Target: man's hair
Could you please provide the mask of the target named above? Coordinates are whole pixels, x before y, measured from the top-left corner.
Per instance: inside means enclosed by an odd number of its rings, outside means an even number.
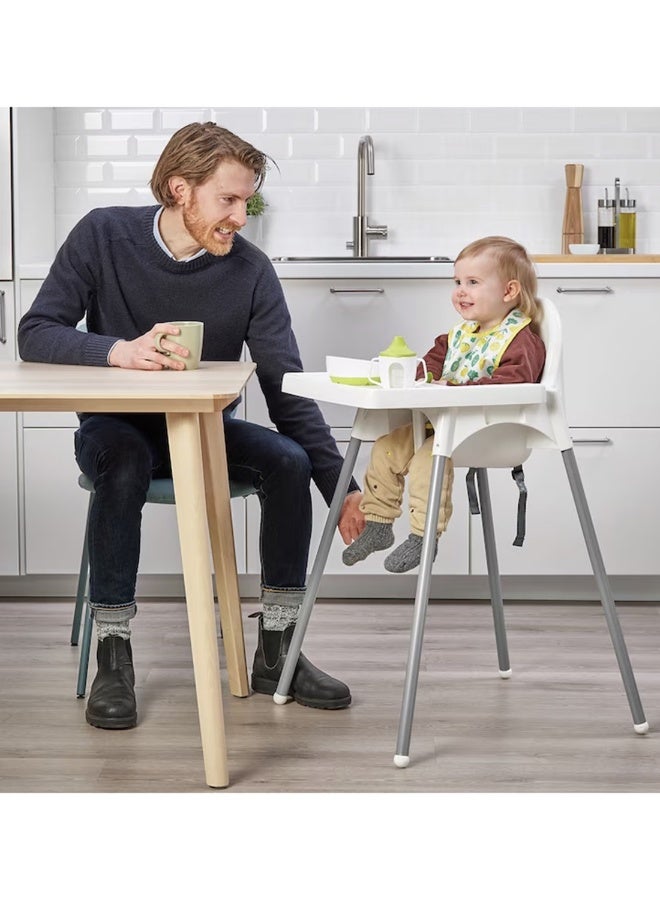
[[[173,134],[160,156],[149,184],[156,199],[167,208],[177,205],[169,186],[169,180],[174,176],[182,177],[195,186],[201,185],[213,175],[219,163],[227,159],[235,160],[254,172],[256,191],[263,185],[267,169],[268,156],[228,130],[211,122],[187,124]]]
[[[488,253],[494,260],[504,281],[517,280],[520,285],[520,295],[517,306],[524,315],[530,317],[536,331],[542,317],[542,310],[537,301],[538,288],[536,271],[526,249],[520,244],[510,238],[499,236],[490,236],[472,242],[461,251],[455,261]]]

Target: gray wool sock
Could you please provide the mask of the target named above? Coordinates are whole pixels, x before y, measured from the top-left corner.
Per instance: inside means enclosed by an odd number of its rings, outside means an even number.
[[[423,541],[423,537],[413,534],[409,534],[408,538],[386,557],[384,564],[386,570],[393,573],[404,573],[414,568],[420,564]],[[437,555],[437,539],[435,540],[434,561]]]
[[[129,640],[131,635],[130,620],[135,616],[137,611],[135,603],[124,607],[99,607],[94,610],[94,620],[96,628],[97,638],[100,642],[109,636],[119,636],[125,640]]]
[[[345,565],[350,566],[365,559],[375,551],[388,549],[394,542],[394,536],[392,523],[368,521],[359,537],[343,551],[342,558]]]
[[[125,640],[129,640],[131,636],[130,619],[126,618],[127,619],[114,622],[96,622],[96,632],[98,641],[103,641],[106,637],[117,636]]]
[[[263,603],[263,628],[267,631],[283,631],[290,625],[296,623],[300,606],[294,606],[282,605]]]

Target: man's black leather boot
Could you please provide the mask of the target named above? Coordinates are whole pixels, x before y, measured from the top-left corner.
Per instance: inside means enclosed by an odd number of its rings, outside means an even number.
[[[92,684],[86,711],[86,721],[96,727],[106,729],[124,729],[134,727],[137,723],[136,700],[134,690],[135,681],[130,641],[114,635],[98,642],[97,651],[98,672]]]
[[[342,709],[349,706],[352,698],[348,686],[317,668],[301,653],[297,664],[289,691],[294,700],[302,705],[322,709]],[[264,631],[262,613],[252,614],[259,619],[258,645],[255,654],[251,682],[252,688],[255,692],[273,695],[276,691],[295,625],[288,626],[284,631]]]

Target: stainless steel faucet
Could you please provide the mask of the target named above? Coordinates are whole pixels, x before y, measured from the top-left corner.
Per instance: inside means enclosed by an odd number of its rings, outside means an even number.
[[[373,138],[369,135],[364,135],[359,139],[357,158],[357,215],[353,219],[353,241],[347,242],[346,247],[353,250],[353,257],[369,257],[369,251],[368,239],[372,237],[377,238],[388,238],[388,226],[371,226],[368,222],[366,195],[366,176],[375,174]]]

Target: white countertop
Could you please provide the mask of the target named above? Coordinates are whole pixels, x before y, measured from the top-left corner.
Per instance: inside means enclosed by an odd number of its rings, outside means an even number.
[[[386,279],[453,279],[453,262],[398,262],[386,260],[380,261],[371,260],[365,263],[349,261],[344,262],[311,261],[273,262],[278,278],[307,279],[341,278],[346,279]],[[603,262],[550,262],[536,263],[537,276],[543,278],[660,278],[660,262],[607,261]],[[49,271],[50,263],[35,263],[18,266],[16,275],[20,279],[44,279]]]
[[[341,278],[346,279],[383,279],[388,278],[401,279],[405,278],[414,279],[428,278],[435,279],[453,279],[454,270],[452,262],[403,262],[371,260],[363,264],[354,261],[340,262],[313,261],[273,262],[278,278],[307,279]],[[535,263],[538,278],[660,278],[660,262],[616,262],[575,262]]]

